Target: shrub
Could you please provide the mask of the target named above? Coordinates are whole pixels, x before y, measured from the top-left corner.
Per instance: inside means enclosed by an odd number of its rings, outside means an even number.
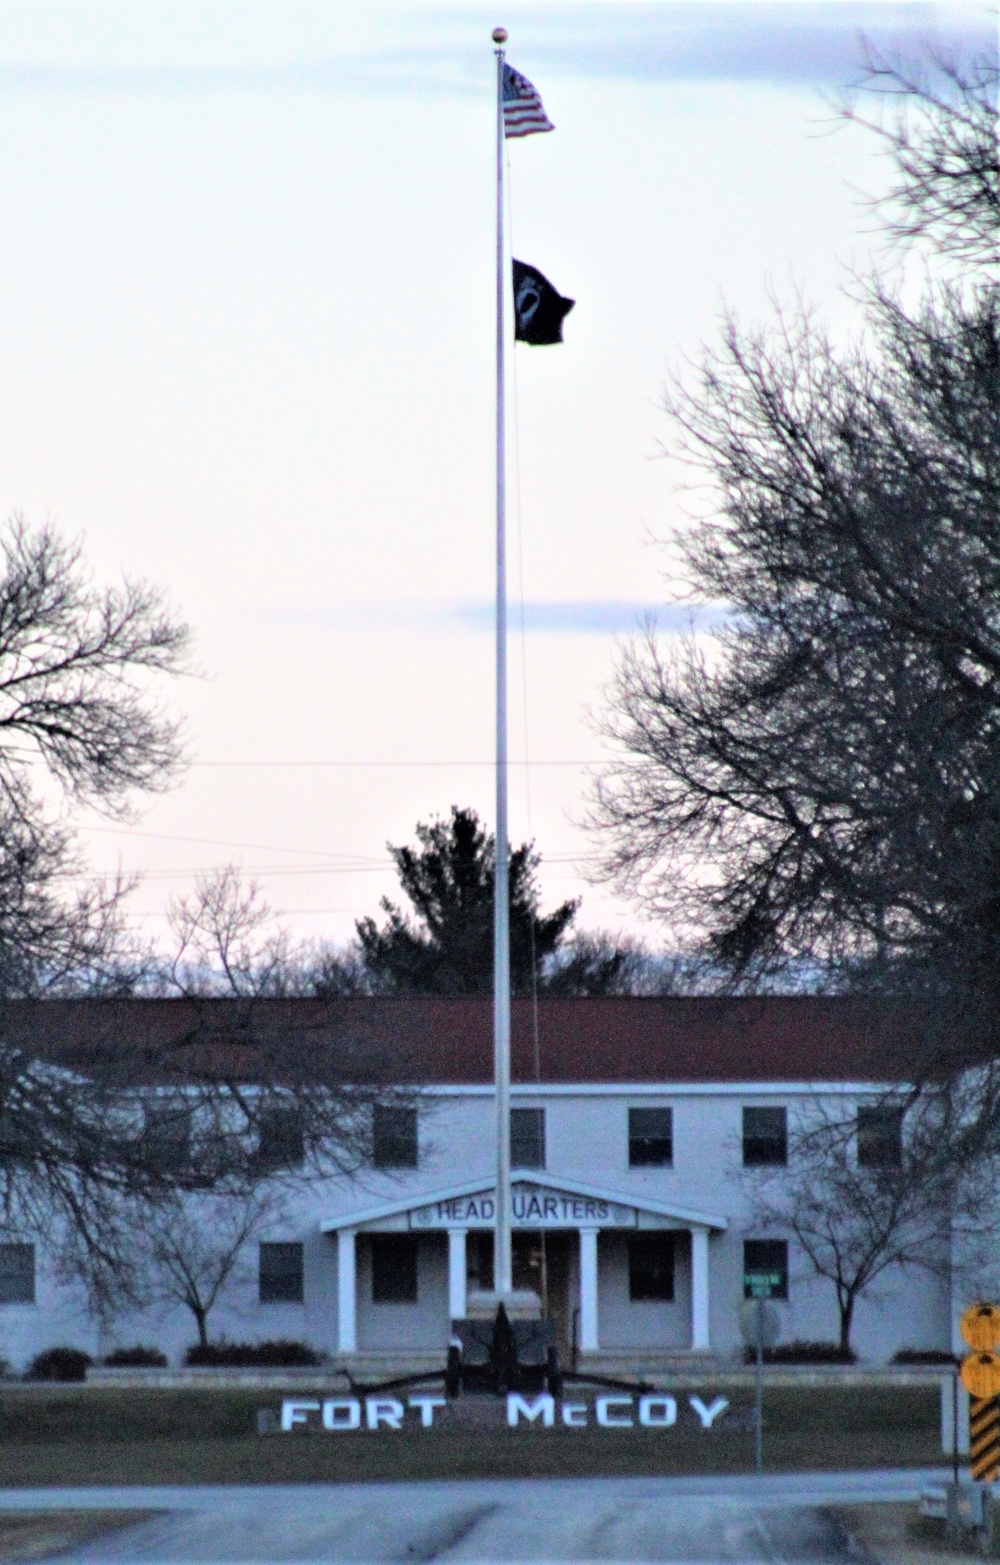
[[[254,1343],[232,1343],[224,1341],[209,1344],[205,1347],[195,1344],[186,1351],[184,1363],[190,1366],[249,1367],[314,1367],[324,1363],[324,1356],[304,1343],[284,1340],[273,1340]]]
[[[87,1368],[94,1363],[89,1354],[77,1348],[58,1346],[43,1351],[36,1355],[29,1365],[25,1375],[25,1379],[41,1381],[80,1382],[85,1381]]]
[[[137,1367],[164,1368],[168,1366],[168,1359],[158,1348],[139,1345],[127,1348],[119,1348],[108,1354],[102,1362],[108,1367]]]
[[[763,1362],[770,1364],[852,1364],[857,1362],[857,1356],[852,1349],[843,1349],[839,1343],[796,1341],[778,1345],[763,1352]],[[744,1361],[749,1364],[755,1362],[755,1350],[748,1346],[744,1352]]]
[[[957,1362],[955,1356],[947,1350],[924,1348],[903,1348],[895,1353],[891,1362],[902,1365],[910,1364],[915,1365],[943,1365],[954,1366]]]

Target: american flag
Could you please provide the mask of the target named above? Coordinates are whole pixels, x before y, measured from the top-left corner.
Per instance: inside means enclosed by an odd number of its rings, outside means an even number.
[[[546,115],[539,93],[529,80],[505,63],[503,71],[503,100],[504,132],[506,138],[522,137],[533,133],[550,131],[555,128]]]

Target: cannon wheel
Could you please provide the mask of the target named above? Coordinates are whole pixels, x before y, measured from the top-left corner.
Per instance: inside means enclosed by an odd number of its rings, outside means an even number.
[[[446,1395],[451,1398],[459,1397],[462,1386],[461,1350],[453,1344],[448,1349],[445,1383]]]
[[[547,1391],[554,1397],[561,1397],[563,1389],[563,1375],[560,1364],[558,1346],[550,1345],[547,1350],[546,1360],[545,1381]]]

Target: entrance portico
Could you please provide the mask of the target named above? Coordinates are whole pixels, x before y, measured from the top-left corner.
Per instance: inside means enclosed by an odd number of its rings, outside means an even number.
[[[579,1329],[577,1340],[581,1353],[594,1354],[602,1350],[601,1291],[601,1235],[667,1234],[687,1237],[689,1321],[687,1352],[710,1351],[710,1234],[727,1228],[726,1219],[716,1214],[690,1210],[643,1196],[515,1170],[511,1192],[511,1224],[515,1234],[549,1235],[575,1233],[576,1292]],[[470,1258],[470,1235],[491,1235],[495,1219],[495,1187],[481,1180],[385,1202],[376,1207],[321,1221],[321,1232],[337,1236],[338,1350],[347,1356],[358,1351],[357,1237],[367,1234],[409,1233],[447,1239],[447,1307],[449,1320],[465,1317]]]

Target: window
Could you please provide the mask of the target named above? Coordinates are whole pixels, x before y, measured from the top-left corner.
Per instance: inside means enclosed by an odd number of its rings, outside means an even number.
[[[36,1140],[32,1133],[30,1121],[26,1122],[15,1113],[5,1109],[0,1112],[0,1162],[10,1163],[26,1157],[31,1157],[37,1150]]]
[[[372,1282],[372,1303],[417,1303],[417,1253],[415,1237],[404,1235],[371,1235]]]
[[[787,1110],[783,1107],[745,1107],[743,1111],[743,1133],[742,1142],[744,1166],[783,1165],[787,1163]]]
[[[258,1168],[263,1171],[298,1167],[303,1163],[305,1154],[303,1121],[301,1112],[296,1105],[279,1105],[264,1107],[259,1115],[257,1160]]]
[[[1,1243],[0,1248],[0,1304],[33,1304],[35,1300],[35,1246],[29,1243]]]
[[[788,1245],[786,1240],[745,1240],[744,1245],[744,1299],[753,1298],[752,1290],[745,1280],[747,1274],[768,1275],[779,1279],[771,1288],[771,1297],[788,1300]]]
[[[304,1253],[302,1244],[294,1242],[262,1242],[259,1247],[259,1300],[261,1304],[284,1303],[302,1303],[304,1299]]]
[[[857,1116],[857,1159],[860,1167],[900,1167],[902,1160],[902,1130],[903,1110],[896,1106],[879,1105],[859,1108]]]
[[[188,1105],[160,1101],[146,1105],[142,1142],[142,1154],[152,1169],[161,1173],[175,1173],[187,1168],[191,1160],[191,1112]]]
[[[494,1286],[494,1237],[492,1232],[471,1230],[467,1235],[466,1245],[467,1263],[467,1284],[470,1289],[479,1290],[492,1290]]]
[[[510,1111],[510,1155],[512,1168],[544,1169],[546,1165],[545,1156],[545,1131],[544,1108],[515,1108]]]
[[[376,1168],[416,1168],[418,1164],[418,1142],[417,1111],[412,1108],[393,1106],[375,1105],[373,1117],[373,1161]]]
[[[633,1234],[628,1235],[629,1286],[630,1299],[634,1301],[674,1301],[674,1235],[667,1233]]]
[[[671,1166],[673,1159],[672,1130],[672,1108],[630,1108],[628,1120],[629,1134],[629,1165],[633,1167],[644,1166]]]

